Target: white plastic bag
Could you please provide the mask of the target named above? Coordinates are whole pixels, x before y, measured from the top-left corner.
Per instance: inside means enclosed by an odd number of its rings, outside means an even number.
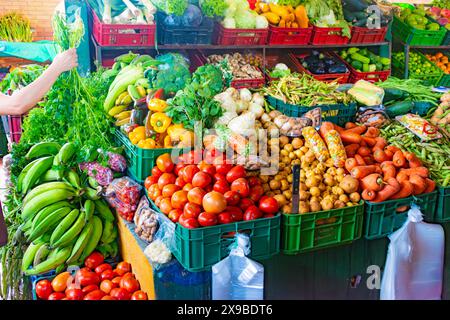
[[[250,250],[250,243],[248,235],[237,233],[236,238],[235,246],[231,251],[228,257],[217,263],[212,268],[212,300],[263,300],[264,292],[264,267],[260,264],[246,257]]]
[[[402,227],[389,236],[390,241],[386,263],[382,279],[380,297],[381,300],[440,300],[442,291],[445,238],[442,226],[435,224],[430,224],[423,222],[422,214],[418,206],[412,205],[408,213],[408,218]]]

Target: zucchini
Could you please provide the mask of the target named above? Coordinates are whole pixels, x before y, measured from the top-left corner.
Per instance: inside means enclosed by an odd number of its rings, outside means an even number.
[[[370,63],[370,59],[363,55],[359,53],[353,53],[351,56],[352,59],[355,60],[362,62],[364,64],[368,64]]]
[[[358,52],[359,50],[359,48],[353,47],[354,48],[349,48],[347,51],[349,55],[351,55]]]
[[[387,114],[391,117],[395,117],[396,116],[405,114],[411,111],[414,106],[414,103],[411,101],[401,101],[403,102],[399,102],[388,107],[386,109]]]
[[[351,62],[352,67],[353,67],[358,70],[359,68],[359,70],[362,69],[363,66],[361,62],[356,60],[355,60]]]
[[[362,72],[369,72],[369,64],[365,63],[364,63],[362,68]]]
[[[384,90],[385,94],[384,95],[383,104],[387,104],[389,102],[397,100],[402,100],[409,96],[408,92],[399,89],[393,88],[385,88]]]

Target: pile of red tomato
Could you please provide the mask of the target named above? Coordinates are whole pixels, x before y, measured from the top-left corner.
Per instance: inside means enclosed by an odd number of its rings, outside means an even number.
[[[146,292],[140,290],[140,285],[131,271],[131,267],[129,263],[123,261],[118,263],[114,269],[110,264],[104,262],[103,254],[94,251],[85,261],[85,266],[77,271],[73,277],[68,271],[58,274],[52,281],[44,279],[37,282],[35,287],[37,298],[44,300],[148,300]]]
[[[256,176],[248,177],[245,168],[240,165],[234,165],[227,163],[225,156],[219,153],[210,154],[200,161],[196,161],[202,155],[192,150],[191,152],[181,155],[175,165],[168,153],[159,156],[156,161],[156,165],[152,170],[152,175],[145,180],[145,186],[149,198],[155,203],[158,208],[174,222],[179,222],[183,227],[190,228],[204,227],[241,221],[272,217],[278,212],[279,208],[277,201],[273,197],[263,196],[264,192],[260,179]]]

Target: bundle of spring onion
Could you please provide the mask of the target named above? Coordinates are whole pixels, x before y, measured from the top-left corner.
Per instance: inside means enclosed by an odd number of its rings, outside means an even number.
[[[32,33],[29,20],[25,17],[20,14],[13,12],[11,12],[0,16],[0,40],[6,41],[23,42],[32,42]]]

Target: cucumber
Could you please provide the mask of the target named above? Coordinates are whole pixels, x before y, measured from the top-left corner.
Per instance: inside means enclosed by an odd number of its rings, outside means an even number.
[[[355,60],[362,62],[364,64],[368,64],[370,63],[370,59],[363,55],[359,53],[353,53],[351,56],[352,59]]]
[[[411,111],[414,106],[414,103],[410,101],[403,101],[394,104],[386,108],[386,110],[387,114],[391,117],[395,117],[396,116],[405,114]]]
[[[354,48],[349,48],[347,51],[348,54],[351,55],[358,52],[359,50],[359,48],[353,47]]]
[[[351,62],[352,67],[354,67],[356,69],[362,69],[363,65],[360,61],[355,60]]]
[[[365,72],[369,72],[369,64],[368,63],[364,63],[362,67],[362,71]]]
[[[392,101],[405,99],[409,94],[405,91],[399,89],[393,88],[385,88],[384,90],[385,94],[383,100],[383,104],[385,104],[385,106],[388,102],[392,102]]]

